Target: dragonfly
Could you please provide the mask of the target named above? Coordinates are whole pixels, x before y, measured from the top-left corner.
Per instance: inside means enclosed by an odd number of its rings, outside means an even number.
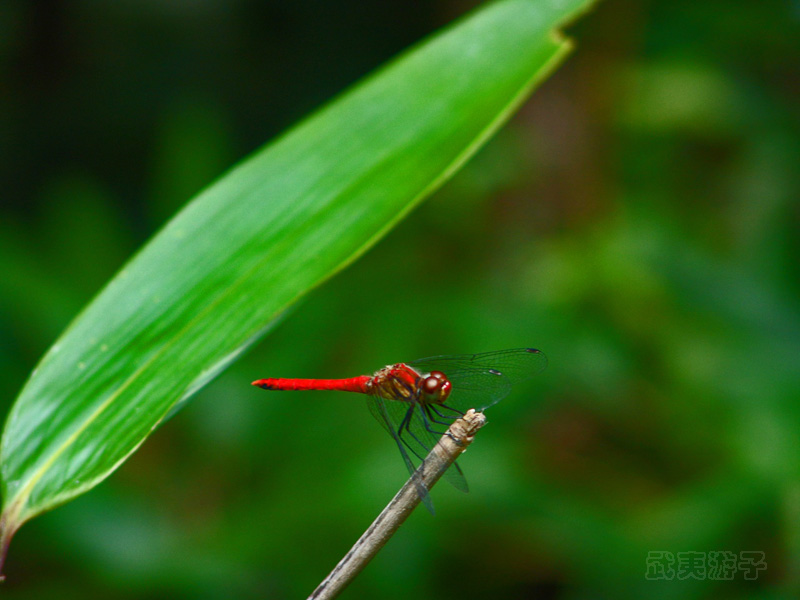
[[[474,354],[438,356],[384,366],[373,374],[341,379],[266,378],[253,381],[252,385],[268,390],[292,391],[305,390],[330,390],[352,392],[366,395],[368,408],[372,414],[396,442],[404,462],[415,482],[420,499],[430,512],[435,512],[427,489],[415,474],[416,468],[412,456],[421,462],[445,432],[441,431],[470,409],[483,411],[506,397],[510,392],[513,385],[531,378],[546,367],[547,359],[543,352],[534,348],[519,348]],[[457,489],[467,492],[468,486],[461,468],[454,462],[443,476]]]

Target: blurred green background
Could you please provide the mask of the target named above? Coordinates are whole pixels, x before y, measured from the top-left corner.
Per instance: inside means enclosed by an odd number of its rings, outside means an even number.
[[[787,1],[721,2],[607,0],[569,30],[578,50],[466,168],[355,265],[307,297],[273,333],[157,431],[123,467],[97,489],[23,527],[13,541],[1,594],[7,598],[297,598],[310,593],[388,501],[407,476],[394,445],[357,398],[329,393],[265,394],[248,383],[266,376],[337,377],[370,372],[386,363],[436,354],[471,352],[532,345],[549,354],[549,369],[488,412],[490,422],[461,461],[473,491],[465,496],[443,484],[432,491],[438,516],[418,511],[345,593],[349,598],[793,598],[800,592],[800,204],[800,4]],[[0,186],[0,406],[4,415],[33,367],[52,341],[131,253],[195,193],[241,158],[402,49],[469,10],[471,4],[442,0],[418,2],[117,2],[9,1],[0,12]],[[729,582],[698,573],[668,581],[647,579],[648,552],[763,551],[767,568],[748,581],[740,569]]]

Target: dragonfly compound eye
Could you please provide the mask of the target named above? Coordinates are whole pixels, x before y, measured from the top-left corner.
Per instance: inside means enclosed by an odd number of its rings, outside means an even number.
[[[437,378],[433,376],[428,376],[423,380],[422,385],[423,392],[427,395],[435,395],[441,387],[442,381]]]
[[[442,403],[449,396],[451,385],[444,374],[438,371],[434,371],[424,378],[421,385],[422,391],[429,402]]]
[[[428,377],[434,377],[439,380],[443,382],[447,382],[448,381],[446,376],[443,372],[439,371],[433,371],[431,372],[430,372]]]

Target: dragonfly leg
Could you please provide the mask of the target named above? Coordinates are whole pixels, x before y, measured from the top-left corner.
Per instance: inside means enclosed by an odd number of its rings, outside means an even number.
[[[431,433],[439,436],[444,435],[444,432],[434,430],[431,426],[431,422],[443,425],[449,425],[446,423],[441,423],[435,420],[432,416],[430,409],[430,405],[424,404],[420,404],[420,413],[422,417],[423,424],[426,430]]]
[[[447,418],[442,415],[434,408],[430,405],[423,405],[423,421],[427,430],[432,433],[439,435],[446,435],[452,439],[456,444],[460,445],[462,444],[461,440],[452,434],[449,429],[443,433],[435,431],[431,429],[428,422],[428,418],[433,422],[442,425],[448,425],[448,423],[444,423],[433,418],[432,412],[434,412],[442,418]]]
[[[419,460],[424,460],[425,457],[421,456],[407,440],[403,438],[403,433],[404,429],[423,449],[430,450],[410,431],[410,422],[413,415],[414,406],[412,403],[407,411],[402,420],[398,428],[398,436],[406,446]]]
[[[421,447],[428,451],[431,449],[421,440],[417,436],[411,429],[411,419],[413,415],[413,410],[418,406],[420,406],[420,413],[424,428],[431,433],[438,435],[443,435],[442,433],[431,429],[428,422],[427,416],[425,415],[424,406],[412,404],[409,409],[404,418],[401,427],[404,426],[405,430]]]
[[[459,416],[463,416],[465,414],[457,410],[458,416],[453,416],[445,415],[438,411],[436,405],[429,405],[431,410],[438,416],[443,419],[450,421],[456,420]],[[434,420],[434,422],[444,425],[448,425],[451,423],[444,423]],[[439,405],[445,408],[450,408],[450,407]],[[449,409],[451,410],[456,410],[454,409]]]
[[[455,442],[460,445],[461,441],[451,433],[449,429],[444,432],[437,431],[431,428],[429,420],[434,423],[442,425],[449,425],[449,423],[440,422],[433,418],[432,411],[431,413],[432,407],[429,405],[421,405],[422,411],[421,409],[422,418],[425,429],[429,432],[439,436],[446,435],[452,439]]]
[[[441,403],[440,407],[446,409],[455,413],[458,415],[464,417],[465,413],[459,410],[447,405]],[[437,411],[437,415],[438,414],[442,415]],[[443,417],[446,418],[451,418],[449,417]]]
[[[434,414],[443,419],[448,419],[451,421],[455,419],[443,415],[436,410],[435,406],[428,404],[422,406],[424,411],[430,421],[431,422],[439,425],[448,426],[449,428],[450,422],[446,422],[438,420],[434,417]]]

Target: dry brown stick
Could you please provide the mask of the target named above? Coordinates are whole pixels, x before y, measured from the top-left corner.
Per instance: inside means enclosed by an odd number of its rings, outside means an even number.
[[[416,481],[420,478],[426,489],[430,489],[472,441],[475,434],[486,422],[485,415],[470,409],[464,416],[453,423],[448,431],[453,437],[446,434],[442,437],[417,470],[334,569],[309,597],[309,600],[328,600],[337,597],[344,589],[361,571],[386,543],[420,502]]]

